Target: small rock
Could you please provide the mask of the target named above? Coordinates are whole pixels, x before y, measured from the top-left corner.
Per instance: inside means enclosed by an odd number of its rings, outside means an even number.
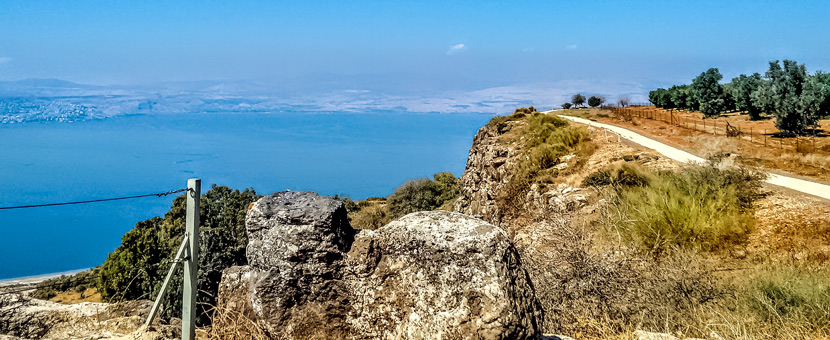
[[[670,334],[664,333],[649,332],[641,330],[638,330],[633,333],[634,340],[681,340],[681,339]]]

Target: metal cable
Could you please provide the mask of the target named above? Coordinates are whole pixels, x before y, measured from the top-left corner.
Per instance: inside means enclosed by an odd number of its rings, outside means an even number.
[[[70,202],[55,203],[28,205],[14,206],[0,207],[0,210],[20,209],[27,208],[47,207],[56,206],[71,205],[92,203],[122,200],[139,198],[155,196],[160,197],[166,196],[172,194],[188,191],[190,189],[179,189],[165,192],[149,194],[111,198],[90,200]]]

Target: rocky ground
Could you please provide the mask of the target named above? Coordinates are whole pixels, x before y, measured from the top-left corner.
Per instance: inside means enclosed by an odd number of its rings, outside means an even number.
[[[151,306],[151,301],[130,301],[112,304],[87,302],[74,304],[62,304],[30,298],[19,294],[5,294],[0,296],[0,328],[7,339],[116,339],[133,334],[145,320]]]

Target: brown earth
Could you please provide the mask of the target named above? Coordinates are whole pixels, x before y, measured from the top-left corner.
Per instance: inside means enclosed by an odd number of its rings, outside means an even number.
[[[749,121],[747,116],[734,114],[716,118],[707,118],[707,132],[702,131],[702,113],[673,110],[673,122],[680,120],[690,128],[670,124],[662,120],[669,111],[647,106],[641,118],[635,114],[628,120],[604,110],[566,110],[565,114],[579,115],[603,123],[621,126],[651,138],[704,157],[719,153],[735,154],[737,162],[777,173],[790,173],[815,180],[830,181],[830,157],[821,150],[830,147],[830,136],[823,132],[816,138],[817,152],[796,153],[791,149],[782,151],[771,142],[773,133],[778,131],[774,126],[774,120]],[[777,188],[767,188],[766,197],[757,202],[755,211],[756,231],[751,234],[746,253],[732,254],[740,257],[773,258],[779,260],[800,260],[824,262],[830,259],[830,202],[789,190]],[[619,158],[618,154],[629,154],[641,147],[616,144],[617,136],[597,133],[592,137],[597,144],[606,146],[597,149],[597,155],[590,158],[599,160]],[[739,138],[712,135],[713,127],[722,127],[727,121],[742,130],[767,131],[768,145],[764,148],[762,134],[755,134],[751,143],[746,136]],[[668,169],[682,165],[661,156],[662,162],[658,168]],[[819,125],[830,127],[830,120],[822,120]],[[722,128],[718,128],[717,133],[722,134]],[[697,119],[697,131],[693,128]]]
[[[95,288],[90,288],[82,292],[77,292],[72,290],[63,292],[56,293],[58,294],[49,300],[51,301],[64,304],[72,304],[84,302],[102,302],[102,298]]]
[[[779,138],[780,134],[774,125],[774,119],[755,121],[748,120],[748,116],[734,113],[715,118],[704,119],[701,113],[673,110],[665,110],[652,107],[635,107],[630,112],[593,109],[565,110],[556,113],[582,117],[626,128],[656,140],[703,157],[720,152],[738,154],[738,160],[744,164],[761,168],[771,172],[801,176],[830,183],[830,135],[821,128],[817,130],[815,136],[792,138]],[[727,122],[741,133],[736,137],[726,137],[726,127]],[[818,123],[823,127],[830,127],[830,120],[822,120]]]

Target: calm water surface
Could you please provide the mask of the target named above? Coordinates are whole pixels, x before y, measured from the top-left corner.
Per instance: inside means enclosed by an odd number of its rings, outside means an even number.
[[[193,114],[125,116],[89,122],[9,125],[0,126],[0,206],[22,205],[105,198],[159,192],[185,187],[187,178],[202,178],[204,192],[214,183],[240,189],[251,187],[262,195],[282,190],[311,190],[328,195],[347,195],[355,199],[387,195],[407,179],[427,176],[440,171],[450,171],[460,177],[474,133],[492,117],[488,114],[419,114],[390,112],[365,114],[340,113],[218,114]],[[70,206],[0,211],[0,279],[90,267],[100,264],[120,242],[120,237],[137,222],[166,212],[174,196]]]

